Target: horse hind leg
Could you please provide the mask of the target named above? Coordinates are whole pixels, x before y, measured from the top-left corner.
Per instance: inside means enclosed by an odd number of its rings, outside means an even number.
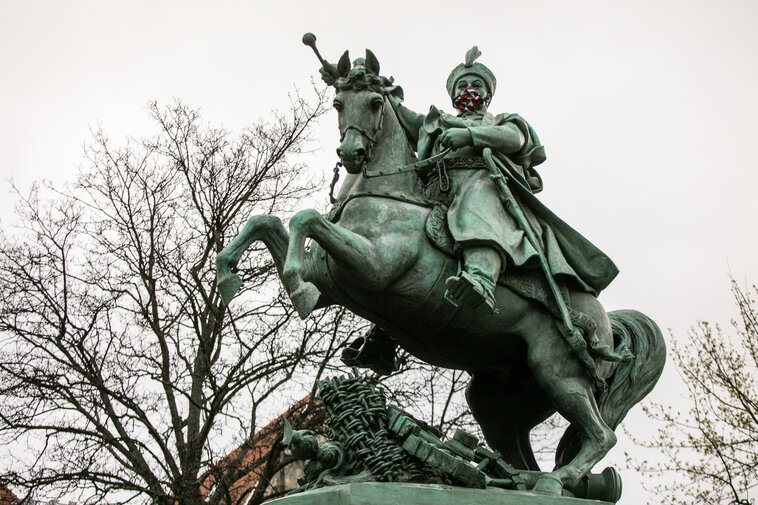
[[[608,391],[598,397],[598,407],[603,420],[611,429],[615,429],[622,421],[631,408],[642,400],[654,387],[661,375],[666,357],[666,348],[662,333],[654,321],[640,312],[632,310],[622,310],[609,313],[609,320],[613,335],[615,346],[625,349],[632,359],[619,362],[612,375],[608,379]],[[569,426],[561,439],[556,452],[555,467],[559,468],[571,461],[581,451],[582,433],[573,426]]]
[[[581,443],[575,456],[566,464],[541,478],[533,489],[559,495],[562,486],[572,486],[578,483],[580,479],[589,473],[592,469],[610,450],[616,443],[617,438],[613,431],[605,424],[601,417],[590,388],[585,388],[582,392],[568,391],[572,388],[568,387],[557,393],[563,393],[569,395],[559,408],[571,423],[571,430],[577,429],[581,434]]]
[[[483,373],[474,373],[466,391],[466,398],[471,411],[481,428],[489,445],[500,453],[504,460],[518,469],[539,471],[540,469],[533,452],[529,436],[532,429],[550,416],[554,411],[551,403],[528,372],[524,370],[520,377],[505,381],[500,379],[493,374]]]
[[[272,215],[257,215],[250,218],[238,236],[216,256],[217,283],[222,300],[226,305],[230,302],[242,285],[242,280],[234,271],[242,254],[249,248],[252,243],[259,240],[264,242],[272,257],[280,277],[282,276],[289,238],[288,234],[279,218]]]
[[[581,445],[577,453],[567,464],[541,477],[535,486],[534,491],[560,495],[562,487],[574,485],[598,463],[616,443],[616,437],[613,431],[603,420],[594,396],[591,379],[578,361],[574,357],[555,326],[551,330],[529,340],[528,363],[537,381],[556,409],[571,425],[581,433]]]
[[[605,394],[598,396],[598,407],[603,420],[611,429],[615,429],[634,405],[638,403],[651,391],[661,375],[665,361],[666,348],[662,333],[654,321],[640,312],[631,310],[621,310],[609,313],[609,320],[614,339],[614,346],[623,348],[632,358],[618,363],[614,370],[613,375],[608,378],[608,390]],[[555,467],[560,468],[574,459],[581,449],[583,434],[572,425],[566,431],[561,439],[556,452]]]

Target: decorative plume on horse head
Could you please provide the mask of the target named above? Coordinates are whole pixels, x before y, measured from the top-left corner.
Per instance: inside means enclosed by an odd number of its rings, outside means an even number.
[[[532,127],[519,114],[492,114],[487,110],[498,83],[490,69],[476,60],[482,54],[475,46],[449,75],[446,85],[455,115],[432,108],[424,115],[404,107],[402,90],[389,78],[381,77],[379,61],[371,51],[351,63],[347,50],[335,65],[323,59],[315,45],[315,36],[308,34],[302,39],[318,56],[324,81],[334,87],[340,134],[338,156],[347,173],[327,217],[311,209],[300,211],[289,221],[289,234],[277,216],[252,216],[241,233],[217,256],[218,286],[227,304],[242,284],[233,271],[243,253],[254,241],[264,241],[272,255],[285,288],[301,317],[307,317],[316,308],[338,304],[375,323],[369,335],[347,348],[342,357],[349,363],[391,372],[394,348],[398,345],[430,364],[469,371],[471,377],[466,399],[490,446],[515,468],[538,470],[529,442],[529,431],[556,410],[571,423],[557,450],[555,470],[536,481],[536,490],[555,494],[582,479],[616,442],[613,431],[629,409],[650,391],[661,373],[666,352],[661,333],[653,321],[637,311],[606,312],[596,297],[619,272],[604,253],[545,207],[534,195],[542,189],[542,179],[534,168],[545,161],[545,151]]]

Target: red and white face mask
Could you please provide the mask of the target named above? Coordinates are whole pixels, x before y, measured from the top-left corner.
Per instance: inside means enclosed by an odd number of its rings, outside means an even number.
[[[452,101],[454,107],[462,111],[471,111],[476,110],[484,103],[484,99],[474,87],[470,86],[461,91],[461,93],[456,97]]]

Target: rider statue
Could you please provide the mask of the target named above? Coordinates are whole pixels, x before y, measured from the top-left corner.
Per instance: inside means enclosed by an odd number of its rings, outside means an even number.
[[[438,184],[451,186],[452,201],[447,212],[448,226],[454,242],[454,252],[461,262],[460,274],[448,279],[446,299],[456,306],[467,305],[475,307],[484,304],[493,312],[495,308],[494,290],[498,279],[508,264],[517,267],[529,265],[537,254],[530,246],[521,229],[504,207],[498,190],[485,167],[481,149],[489,147],[500,160],[509,164],[533,193],[542,190],[542,182],[534,167],[545,161],[544,149],[532,127],[517,114],[490,114],[487,109],[496,89],[497,81],[490,69],[475,60],[481,53],[474,47],[467,53],[465,62],[454,68],[447,79],[446,87],[458,115],[440,112],[434,105],[426,115],[415,114],[397,101],[395,105],[400,120],[412,142],[416,142],[419,159],[428,158],[447,148],[451,151],[440,161],[443,169],[440,174],[444,179]]]
[[[496,310],[495,287],[507,275],[521,280],[522,286],[550,274],[563,290],[580,290],[596,295],[614,279],[619,270],[606,255],[555,215],[532,195],[543,189],[542,180],[534,168],[546,160],[545,151],[532,127],[518,114],[493,114],[487,111],[498,82],[491,70],[476,60],[482,53],[475,46],[466,53],[465,61],[454,68],[447,79],[446,87],[456,111],[455,115],[440,111],[433,105],[426,115],[413,112],[402,104],[402,93],[390,92],[388,97],[410,142],[416,149],[419,160],[435,160],[419,174],[446,196],[448,229],[453,240],[453,251],[460,265],[458,274],[447,279],[445,299],[456,307],[485,307],[490,312]],[[389,347],[394,353],[394,345],[389,345],[380,329],[374,328],[364,341],[354,342],[343,357],[349,360],[360,350],[361,362],[371,362],[374,356],[386,365]],[[527,222],[519,222],[511,209],[506,208],[503,197],[486,166],[482,151],[490,148],[496,162],[510,178],[509,184],[514,190],[516,203]],[[541,252],[528,238],[524,226],[529,227],[540,243]],[[540,273],[540,253],[548,265],[549,273]],[[328,83],[328,73],[321,68],[322,75]]]

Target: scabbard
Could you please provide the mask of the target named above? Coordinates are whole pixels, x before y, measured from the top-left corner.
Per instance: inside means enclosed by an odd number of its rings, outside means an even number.
[[[509,208],[524,232],[528,240],[537,253],[547,283],[558,307],[566,332],[563,336],[576,356],[580,360],[587,371],[601,390],[605,388],[605,381],[598,375],[596,365],[589,352],[585,339],[572,323],[568,308],[564,299],[561,294],[551,270],[543,247],[536,234],[508,185],[507,178],[514,179],[505,166],[499,167],[494,161],[491,148],[487,147],[483,149],[482,153],[485,163],[505,205]]]

